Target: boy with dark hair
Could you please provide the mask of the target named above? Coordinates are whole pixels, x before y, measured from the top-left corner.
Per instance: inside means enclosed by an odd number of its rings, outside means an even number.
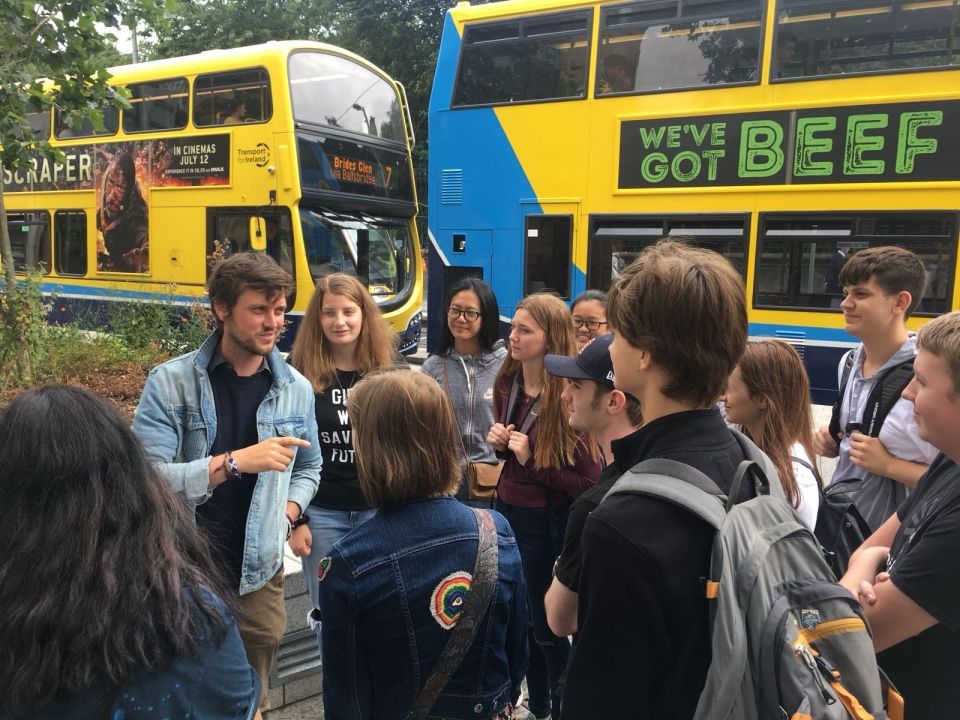
[[[714,528],[690,512],[660,498],[626,493],[608,497],[589,515],[583,528],[577,639],[572,655],[562,711],[562,720],[599,718],[691,718],[694,713],[711,661],[709,614],[702,578],[708,577]],[[648,458],[667,458],[694,466],[726,492],[745,453],[724,422],[715,403],[744,351],[748,334],[743,279],[722,256],[669,238],[645,250],[614,284],[609,293],[607,312],[614,339],[609,349],[617,388],[639,399],[645,425],[632,434],[610,443],[619,465],[625,470]],[[753,492],[745,484],[738,498],[745,501]]]
[[[852,352],[852,362],[846,372],[847,356],[841,361],[838,375],[840,387],[838,424],[831,428],[821,427],[815,437],[818,454],[827,457],[840,457],[832,479],[858,479],[851,494],[854,503],[871,530],[876,530],[896,509],[936,455],[936,449],[918,437],[912,402],[902,397],[893,404],[882,423],[871,422],[877,415],[880,392],[874,392],[875,385],[894,382],[889,371],[912,361],[916,352],[915,335],[907,330],[906,321],[922,300],[926,279],[925,267],[914,253],[900,247],[882,246],[863,250],[851,256],[843,266],[839,278],[846,295],[841,303],[846,331],[862,341]]]
[[[271,258],[259,253],[238,253],[219,263],[211,274],[207,288],[218,327],[197,350],[164,363],[150,371],[134,418],[133,429],[172,490],[195,508],[199,529],[210,541],[242,612],[236,619],[248,660],[260,677],[260,708],[266,709],[269,671],[286,623],[283,587],[283,544],[292,529],[308,521],[302,512],[316,493],[322,462],[317,435],[313,389],[308,381],[284,361],[275,345],[285,322],[286,294],[292,287],[292,277]],[[300,545],[291,548],[298,557],[309,553],[309,533]]]
[[[879,661],[903,695],[909,720],[938,720],[951,716],[960,696],[960,607],[956,600],[960,585],[960,478],[960,434],[956,431],[960,421],[960,311],[937,318],[921,328],[917,336],[916,375],[903,394],[913,407],[920,436],[941,451],[904,504],[854,553],[842,583],[860,599],[870,625]]]

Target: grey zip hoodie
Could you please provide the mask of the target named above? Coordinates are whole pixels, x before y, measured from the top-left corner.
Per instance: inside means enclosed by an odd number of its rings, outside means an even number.
[[[473,356],[460,354],[453,349],[443,356],[432,354],[424,363],[421,371],[434,378],[441,388],[447,391],[444,380],[444,365],[446,368],[450,394],[468,459],[472,462],[498,462],[495,452],[486,441],[487,434],[495,421],[493,406],[493,389],[494,381],[507,353],[502,340],[498,340],[492,351]]]

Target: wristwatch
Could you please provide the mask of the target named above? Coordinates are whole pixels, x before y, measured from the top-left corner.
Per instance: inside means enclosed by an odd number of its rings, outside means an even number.
[[[291,521],[290,520],[291,531],[305,524],[309,523],[310,518],[306,513],[302,513],[299,517]]]

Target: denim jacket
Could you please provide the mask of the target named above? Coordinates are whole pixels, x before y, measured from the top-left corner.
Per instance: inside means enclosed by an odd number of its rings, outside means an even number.
[[[449,496],[413,501],[397,507],[381,508],[375,517],[354,529],[333,546],[329,557],[320,560],[324,705],[327,720],[403,720],[409,716],[417,695],[435,669],[435,665],[457,619],[465,587],[474,570],[478,540],[477,524],[473,511]],[[498,538],[498,573],[494,595],[469,652],[433,707],[430,718],[493,718],[518,696],[529,656],[526,593],[517,543],[508,524],[500,514],[493,512]]]
[[[263,587],[282,565],[287,528],[285,513],[287,500],[295,502],[302,508],[307,508],[317,489],[322,461],[317,434],[313,391],[309,382],[285,362],[276,348],[267,358],[273,381],[257,412],[258,436],[260,441],[279,436],[293,436],[310,441],[310,448],[294,448],[296,455],[285,471],[259,472],[249,510],[239,593],[246,594]],[[213,393],[207,368],[221,337],[217,330],[195,351],[158,365],[149,374],[134,417],[133,428],[144,446],[148,458],[157,465],[171,488],[194,506],[206,501],[213,492],[209,489],[208,464],[217,430],[217,419]]]

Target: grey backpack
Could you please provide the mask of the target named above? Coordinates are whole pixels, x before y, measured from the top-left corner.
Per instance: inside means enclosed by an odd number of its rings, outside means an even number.
[[[728,498],[709,477],[684,463],[663,459],[644,460],[622,476],[604,498],[621,493],[643,494],[669,501],[693,513],[717,529],[711,557],[710,576],[703,591],[711,601],[712,660],[693,720],[895,720],[897,700],[902,713],[902,701],[893,693],[889,716],[870,633],[861,606],[848,590],[837,584],[812,533],[804,526],[786,500],[773,463],[746,437],[733,430],[747,458],[737,470]],[[754,484],[755,498],[735,504],[741,484],[748,476]]]

